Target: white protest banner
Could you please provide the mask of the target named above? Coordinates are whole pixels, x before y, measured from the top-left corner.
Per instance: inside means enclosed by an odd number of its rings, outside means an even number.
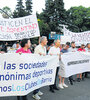
[[[88,53],[76,52],[72,52],[74,53],[66,53],[61,56],[62,61],[64,65],[63,67],[65,68],[61,68],[61,72],[64,73],[65,76],[62,77],[68,77],[72,75],[79,74],[79,73],[88,72],[89,71],[90,73],[90,53],[86,52]]]
[[[0,41],[5,41],[20,40],[25,38],[29,38],[38,37],[40,36],[39,28],[36,15],[32,15],[28,16],[19,18],[9,19],[0,19]]]
[[[90,31],[83,32],[79,33],[72,32],[67,29],[64,29],[64,36],[70,36],[71,37],[71,41],[73,41],[77,43],[78,44],[85,44],[90,43]]]
[[[41,87],[49,85],[54,84],[55,77],[56,73],[57,62],[59,62],[59,60],[57,56],[52,56],[46,55],[48,56],[42,56],[30,54],[21,54],[23,55],[15,54],[0,54],[0,96],[19,96],[26,95],[32,91]]]
[[[64,44],[66,44],[66,42],[71,42],[71,37],[69,36],[61,36],[61,42],[59,43]]]

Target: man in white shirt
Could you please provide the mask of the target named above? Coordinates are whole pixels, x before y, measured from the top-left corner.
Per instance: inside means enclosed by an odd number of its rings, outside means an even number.
[[[35,54],[46,55],[46,47],[45,47],[47,39],[46,41],[45,39],[45,43],[43,40],[43,44],[41,43],[37,46],[36,47],[34,52]]]
[[[58,39],[54,41],[54,46],[50,48],[49,52],[47,53],[50,55],[55,55],[60,56],[60,47],[59,49],[60,45],[60,40]],[[54,85],[50,85],[50,90],[52,93],[56,92],[53,90],[59,90],[56,85],[56,81],[59,69],[59,64],[58,64],[56,72],[55,82]]]
[[[47,37],[43,36],[40,38],[40,44],[37,46],[36,47],[34,52],[35,54],[39,54],[45,56],[46,54],[46,47],[48,40],[47,42]],[[44,94],[39,90],[41,89],[37,89],[35,90],[34,90],[33,94],[33,98],[36,100],[40,100],[42,98],[38,97]]]
[[[68,51],[71,52],[76,52],[77,51],[76,47],[75,42],[71,42],[71,49],[70,47]]]

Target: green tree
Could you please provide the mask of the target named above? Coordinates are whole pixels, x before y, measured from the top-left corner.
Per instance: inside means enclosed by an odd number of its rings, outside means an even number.
[[[75,32],[80,31],[80,32],[90,30],[90,7],[88,8],[82,7],[84,6],[81,6],[77,7],[72,7],[67,11],[68,15],[68,22],[75,26],[79,27],[77,28],[70,26],[70,28],[69,26],[70,30],[75,31]]]
[[[41,19],[45,21],[43,22],[46,22],[50,27],[51,31],[61,32],[60,31],[60,29],[58,27],[60,26],[58,25],[62,23],[62,21],[65,21],[67,17],[66,16],[66,12],[64,8],[64,5],[63,0],[46,0],[45,6],[45,10],[44,8],[43,13],[40,14]]]
[[[60,21],[61,19],[62,21],[65,20],[66,16],[65,14],[66,14],[64,7],[64,3],[63,0],[54,0],[55,7],[55,11],[56,19]]]
[[[27,15],[31,15],[32,13],[32,0],[26,0],[25,5],[26,3],[26,9]]]
[[[23,1],[21,0],[17,0],[17,3],[16,8],[13,13],[13,17],[15,18],[20,17],[22,17],[26,15],[26,13],[25,9],[23,5]]]
[[[45,18],[43,19],[46,19],[46,23],[50,23],[48,22],[53,21],[55,9],[54,8],[54,1],[52,0],[46,0],[45,6],[45,10],[44,11],[43,9],[44,13],[42,13]]]
[[[49,25],[46,23],[45,24],[43,20],[40,20],[39,22],[40,34],[42,37],[43,35],[48,37],[49,34],[51,30],[50,29]]]
[[[6,6],[4,7],[3,7],[1,12],[0,13],[1,13],[3,18],[7,18],[12,17],[12,12],[10,8]]]

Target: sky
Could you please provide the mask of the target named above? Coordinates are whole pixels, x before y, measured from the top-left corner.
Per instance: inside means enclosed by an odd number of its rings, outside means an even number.
[[[65,9],[68,9],[74,6],[80,6],[81,5],[85,7],[90,7],[90,0],[63,0],[65,5]],[[42,12],[42,7],[44,10],[45,6],[45,0],[32,0],[33,2],[33,13],[36,13],[37,10],[38,13]],[[13,12],[17,3],[17,0],[0,0],[0,8],[2,8],[6,6],[10,7],[12,10]]]

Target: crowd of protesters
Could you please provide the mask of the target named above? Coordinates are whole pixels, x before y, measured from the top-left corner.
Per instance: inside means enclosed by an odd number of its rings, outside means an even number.
[[[49,86],[50,90],[50,92],[55,93],[55,90],[59,91],[59,87],[61,89],[68,88],[68,85],[66,84],[65,83],[64,71],[63,74],[60,69],[61,67],[64,68],[63,65],[64,67],[64,65],[61,60],[61,55],[65,54],[63,53],[74,52],[90,52],[90,44],[89,42],[86,46],[83,44],[82,43],[80,47],[76,47],[75,42],[70,42],[72,43],[67,42],[66,44],[61,44],[60,46],[60,40],[56,39],[58,40],[54,40],[54,42],[49,46],[47,46],[48,40],[47,42],[47,38],[46,36],[42,36],[39,41],[39,43],[37,46],[36,44],[32,45],[29,39],[24,39],[20,41],[18,41],[15,43],[14,43],[12,47],[8,47],[8,43],[7,42],[1,46],[0,47],[0,52],[3,53],[20,53],[18,54],[26,53],[30,54],[33,53],[45,56],[46,55],[51,55],[51,56],[55,55],[59,56],[60,63],[58,65],[56,71],[55,83],[54,84]],[[77,75],[76,79],[73,78],[73,76],[71,76],[68,78],[71,85],[73,85],[74,81],[78,81],[79,82],[83,80],[84,80],[84,78],[88,77],[88,74],[90,73],[86,72],[85,73],[81,73]],[[43,95],[43,92],[40,91],[40,89],[35,90],[33,92],[33,96],[32,96],[35,100],[39,100],[42,98],[39,96]],[[27,96],[17,96],[17,100],[27,100]],[[59,77],[59,81],[58,86],[57,86],[56,82]]]

